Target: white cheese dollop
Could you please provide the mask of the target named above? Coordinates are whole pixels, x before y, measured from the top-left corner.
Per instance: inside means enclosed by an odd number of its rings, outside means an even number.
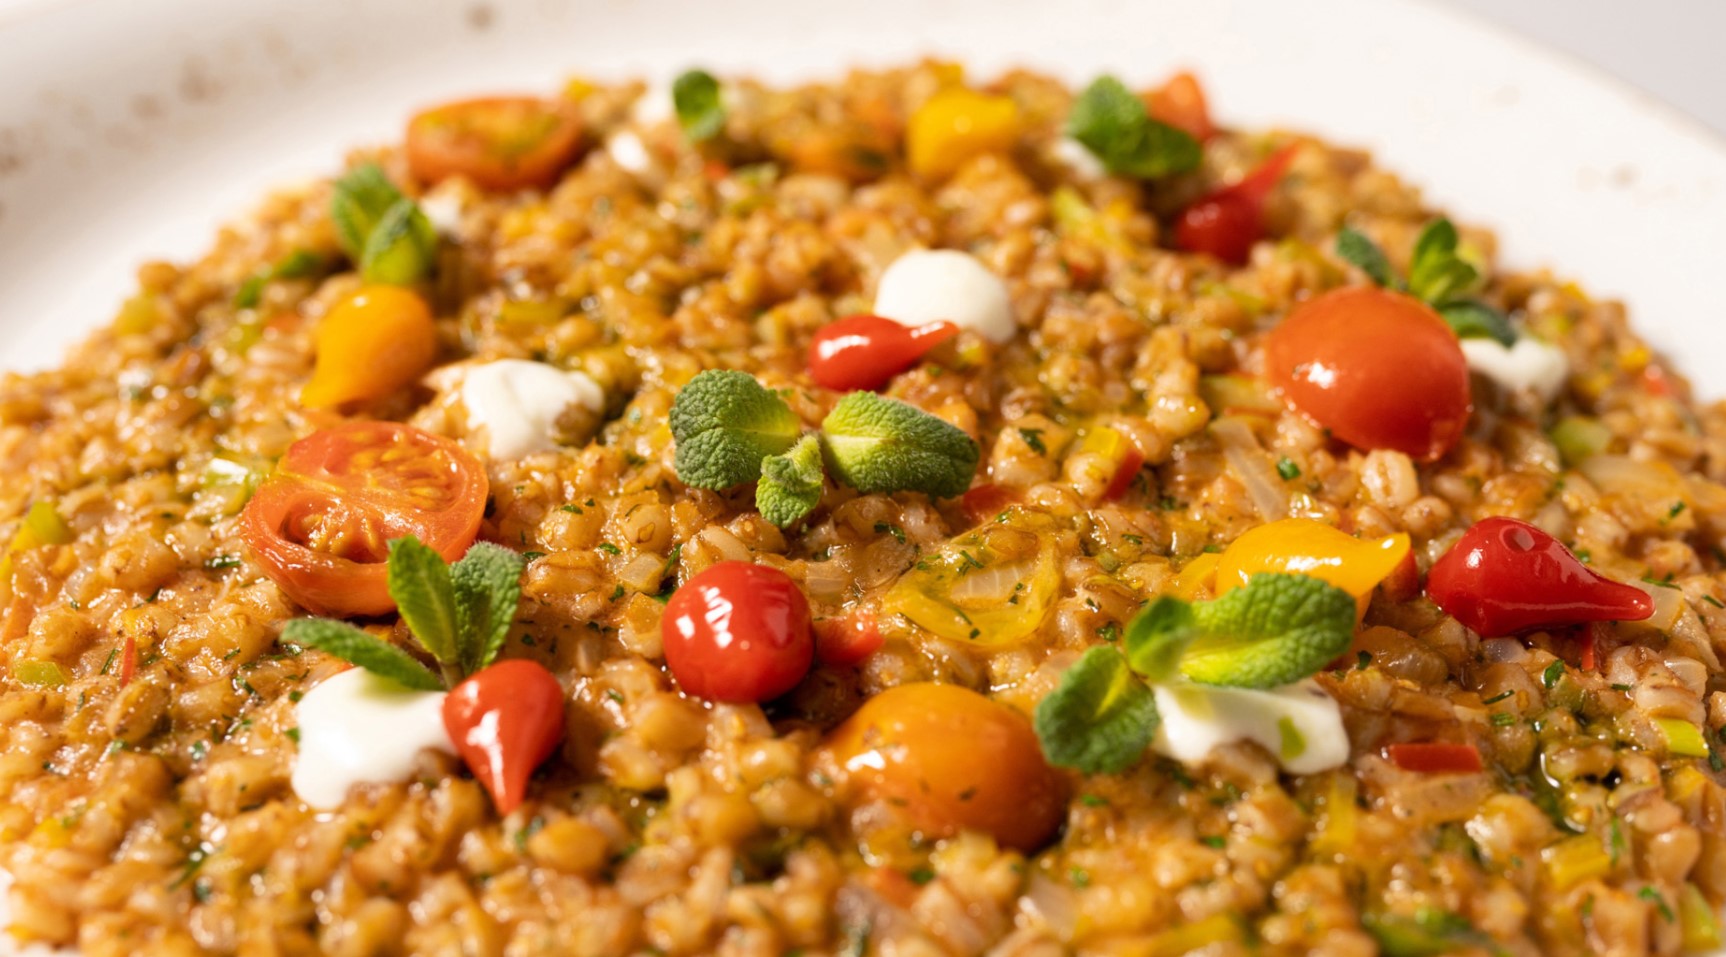
[[[411,691],[357,667],[328,678],[305,694],[295,707],[299,730],[299,749],[291,779],[293,790],[306,804],[319,810],[339,807],[354,784],[407,780],[420,750],[430,748],[454,754],[441,716],[445,693]]]
[[[1217,687],[1186,684],[1152,686],[1162,720],[1152,747],[1157,753],[1189,765],[1202,762],[1217,747],[1241,740],[1253,740],[1275,755],[1284,769],[1295,774],[1309,774],[1341,766],[1349,757],[1349,742],[1337,703],[1316,681],[1310,679],[1268,690]]]
[[[641,126],[651,126],[675,118],[675,109],[672,82],[664,77],[651,81],[635,101],[631,104],[630,121]]]
[[[873,310],[879,315],[907,325],[917,325],[944,320],[975,332],[997,344],[1011,340],[1017,331],[1009,293],[1004,282],[970,254],[954,250],[914,250],[901,255],[882,273]]]
[[[1063,136],[1056,142],[1051,151],[1053,158],[1081,180],[1093,180],[1102,178],[1107,175],[1107,169],[1089,148],[1071,137]]]
[[[579,404],[596,413],[604,409],[605,395],[601,386],[583,372],[562,370],[544,363],[524,360],[506,359],[474,365],[463,374],[460,390],[471,430],[485,429],[492,459],[513,459],[555,447],[555,423],[569,406]]]
[[[1461,344],[1469,368],[1493,380],[1511,392],[1531,391],[1543,402],[1550,402],[1563,388],[1569,373],[1568,360],[1561,349],[1524,334],[1509,348],[1490,338],[1464,338]]]
[[[632,130],[624,129],[612,135],[606,142],[606,150],[611,159],[623,170],[635,174],[646,172],[653,167],[653,159],[639,135]]]

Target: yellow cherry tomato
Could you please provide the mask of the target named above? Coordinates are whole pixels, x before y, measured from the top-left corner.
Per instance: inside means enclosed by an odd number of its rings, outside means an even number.
[[[839,780],[843,800],[851,805],[878,804],[933,840],[948,837],[967,829],[988,833],[1002,845],[1030,853],[1051,839],[1064,817],[1066,786],[1063,777],[1046,762],[1030,721],[1013,708],[959,686],[931,683],[915,683],[893,687],[875,696],[830,734],[816,760]]]
[[[1411,553],[1411,540],[1405,532],[1374,539],[1357,538],[1313,519],[1289,518],[1259,526],[1240,536],[1221,553],[1216,564],[1214,592],[1217,596],[1245,585],[1250,575],[1263,572],[1279,572],[1305,574],[1330,583],[1355,596],[1362,614],[1374,588],[1387,578]]]
[[[422,297],[404,287],[372,284],[343,301],[323,317],[314,333],[316,357],[313,375],[301,393],[301,403],[308,408],[334,408],[350,403],[383,397],[415,381],[431,367],[439,349],[431,310]]]
[[[1021,125],[1018,107],[1010,97],[989,95],[962,88],[954,88],[938,92],[916,110],[910,119],[906,134],[909,166],[916,175],[930,180],[948,177],[968,160],[981,154],[1008,151],[1020,135]]]

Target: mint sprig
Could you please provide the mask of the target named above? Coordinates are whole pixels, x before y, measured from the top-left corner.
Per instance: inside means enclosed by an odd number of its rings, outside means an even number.
[[[340,245],[367,282],[408,285],[428,277],[434,265],[437,246],[437,232],[415,202],[402,194],[375,163],[367,163],[353,169],[334,184],[330,210]]]
[[[803,518],[818,504],[824,485],[824,475],[820,442],[816,434],[808,432],[787,453],[763,459],[762,475],[756,491],[756,505],[763,517],[780,528],[788,527]]]
[[[763,459],[786,452],[798,439],[802,424],[784,399],[762,386],[754,377],[736,370],[708,370],[697,375],[677,394],[669,414],[669,424],[676,444],[674,468],[682,482],[695,488],[722,489],[759,479]]]
[[[1457,253],[1459,238],[1453,223],[1442,217],[1427,223],[1416,240],[1407,281],[1396,275],[1382,249],[1363,233],[1346,226],[1339,232],[1335,248],[1338,256],[1363,271],[1375,284],[1388,289],[1403,291],[1432,306],[1461,338],[1490,338],[1509,348],[1516,341],[1516,333],[1503,312],[1468,295],[1480,283],[1479,271]]]
[[[673,105],[680,127],[691,142],[703,142],[719,135],[723,130],[726,117],[719,83],[711,74],[699,69],[692,69],[678,76],[672,84]]]
[[[967,490],[981,455],[977,444],[962,430],[905,402],[886,398],[864,390],[846,394],[822,423],[821,430],[833,472],[841,481],[865,493],[911,490],[941,497],[958,496]]]
[[[1069,116],[1066,133],[1091,151],[1110,173],[1144,179],[1152,179],[1192,170],[1199,165],[1202,154],[1201,144],[1187,132],[1151,118],[1143,101],[1115,77],[1106,74],[1092,82],[1078,97]]]
[[[1210,602],[1191,602],[1164,595],[1143,608],[1126,627],[1123,652],[1112,646],[1095,646],[1064,673],[1060,685],[1039,703],[1033,723],[1046,756],[1053,763],[1089,773],[1118,773],[1138,762],[1160,722],[1150,684],[1187,682],[1254,689],[1272,688],[1307,679],[1347,649],[1352,640],[1355,621],[1355,599],[1342,589],[1306,575],[1261,572],[1250,577],[1245,586]]]
[[[495,661],[519,604],[523,557],[500,545],[478,542],[453,565],[412,536],[390,541],[387,570],[389,591],[414,638],[437,663],[442,676],[433,673],[409,653],[346,622],[317,618],[291,620],[283,631],[283,641],[322,650],[419,691],[453,687]]]

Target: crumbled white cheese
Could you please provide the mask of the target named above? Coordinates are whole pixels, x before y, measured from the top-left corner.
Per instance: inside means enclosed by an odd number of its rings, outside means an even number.
[[[1550,402],[1562,390],[1569,375],[1568,359],[1559,348],[1524,334],[1509,348],[1490,338],[1465,338],[1460,343],[1470,369],[1491,379],[1512,392],[1531,391],[1543,402]]]
[[[1054,159],[1063,165],[1080,180],[1090,180],[1099,179],[1108,174],[1104,164],[1085,146],[1072,137],[1063,136],[1056,142],[1051,151]]]
[[[442,182],[422,196],[418,202],[420,209],[440,236],[451,239],[460,239],[462,222],[468,198],[465,185],[453,177]]]
[[[426,747],[454,754],[441,716],[445,693],[411,691],[358,667],[328,678],[305,694],[295,707],[300,743],[291,780],[294,792],[312,808],[329,809],[340,806],[352,785],[407,780],[419,753]]]
[[[653,166],[653,160],[639,135],[632,130],[623,129],[610,136],[606,143],[606,151],[616,165],[627,172],[638,174],[650,170]]]
[[[1158,753],[1186,764],[1202,763],[1216,747],[1248,739],[1266,748],[1289,773],[1309,774],[1341,766],[1349,757],[1349,742],[1337,703],[1316,681],[1310,679],[1269,690],[1216,687],[1191,684],[1158,684],[1153,687],[1161,720],[1152,748]]]
[[[1011,340],[1018,331],[1007,286],[974,257],[958,250],[913,250],[902,255],[885,270],[879,282],[874,307],[875,313],[909,326],[944,320],[974,331],[997,344]]]
[[[466,369],[459,388],[471,431],[485,430],[492,459],[514,459],[555,447],[556,421],[571,405],[580,405],[596,413],[604,409],[605,397],[602,387],[583,372],[562,370],[544,363],[509,358],[480,364]]]

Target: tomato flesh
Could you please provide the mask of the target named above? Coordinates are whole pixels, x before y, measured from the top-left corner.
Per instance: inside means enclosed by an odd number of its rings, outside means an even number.
[[[1484,763],[1478,750],[1473,744],[1463,744],[1435,742],[1392,743],[1384,748],[1386,756],[1393,764],[1405,770],[1421,773],[1477,773],[1484,770]]]
[[[1209,112],[1207,99],[1202,86],[1194,74],[1184,71],[1173,76],[1162,86],[1144,97],[1148,111],[1153,118],[1184,131],[1202,143],[1215,135],[1216,129]]]
[[[462,555],[477,536],[488,488],[483,465],[456,443],[401,423],[360,421],[321,430],[294,444],[247,504],[241,516],[241,532],[266,574],[292,599],[313,613],[342,617],[386,614],[396,607],[388,594],[386,565],[389,540],[412,534],[451,562]]]
[[[531,97],[487,97],[447,103],[418,113],[410,119],[405,137],[408,166],[418,181],[431,184],[453,176],[464,176],[482,189],[499,192],[549,187],[575,158],[582,143],[582,124],[564,104]]]
[[[1395,450],[1422,462],[1439,459],[1461,439],[1471,411],[1467,362],[1454,332],[1430,307],[1408,296],[1368,285],[1330,291],[1299,304],[1266,337],[1263,356],[1266,375],[1288,403],[1339,439],[1358,448]]]
[[[490,795],[499,813],[507,815],[522,803],[532,771],[554,751],[564,732],[564,693],[557,679],[542,665],[527,659],[509,659],[490,665],[461,682],[444,699],[442,714],[446,731],[458,753]]]
[[[1202,197],[1184,210],[1177,221],[1175,236],[1178,247],[1189,251],[1208,254],[1231,264],[1243,264],[1248,260],[1251,249],[1264,235],[1263,213],[1265,200],[1286,172],[1297,146],[1291,145],[1276,152],[1238,182]]]
[[[958,333],[958,327],[951,322],[939,321],[913,327],[880,316],[861,314],[842,318],[823,327],[815,336],[809,348],[809,365],[811,376],[818,385],[839,391],[881,388],[895,375],[912,366],[930,350]]]
[[[763,702],[787,693],[803,678],[812,664],[815,644],[808,601],[796,583],[779,570],[742,561],[724,561],[709,567],[685,582],[669,599],[662,618],[662,636],[666,663],[683,691],[705,699],[726,702]]]

